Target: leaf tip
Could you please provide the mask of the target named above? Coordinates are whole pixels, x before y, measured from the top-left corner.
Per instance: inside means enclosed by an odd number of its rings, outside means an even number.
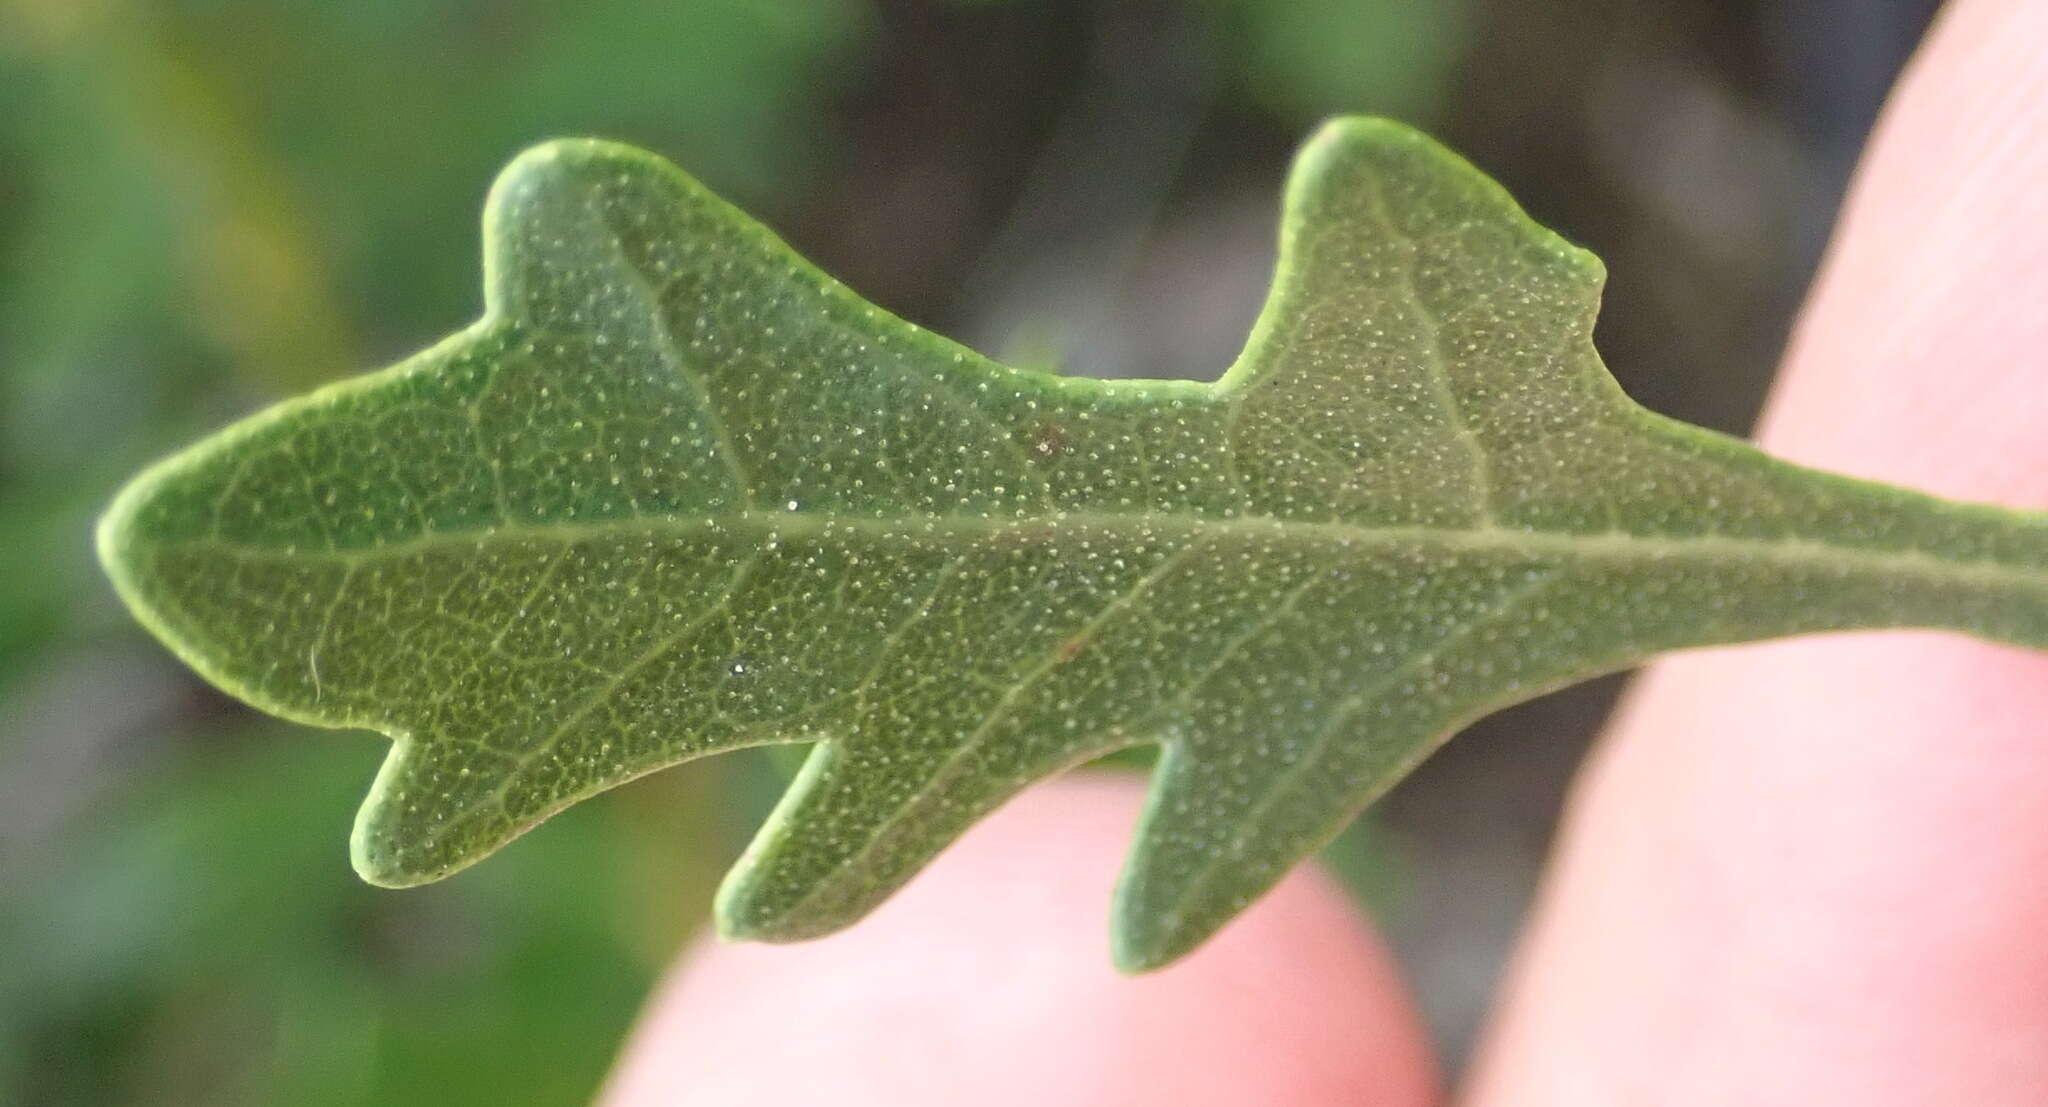
[[[413,887],[430,882],[387,863],[384,856],[367,852],[358,846],[352,843],[351,856],[352,866],[360,879],[368,884],[379,888],[396,890]]]
[[[1354,114],[1333,116],[1324,120],[1310,136],[1304,148],[1313,148],[1320,144],[1347,141],[1386,141],[1419,143],[1430,141],[1419,130],[1385,116]]]
[[[487,194],[483,211],[486,251],[486,281],[491,278],[493,259],[488,254],[500,237],[516,224],[518,208],[548,186],[548,182],[560,176],[563,169],[595,140],[559,138],[545,141],[522,151],[497,174]]]
[[[1604,285],[1607,269],[1595,254],[1568,241],[1532,217],[1504,186],[1452,149],[1419,130],[1388,117],[1347,115],[1326,119],[1300,149],[1289,176],[1286,205],[1291,212],[1312,206],[1311,196],[1327,187],[1350,188],[1362,166],[1372,166],[1368,172],[1379,174],[1390,169],[1441,185],[1477,204],[1478,208],[1508,215],[1522,239],[1573,270],[1594,288]]]
[[[356,816],[350,838],[350,862],[361,879],[374,886],[392,889],[409,888],[435,882],[462,870],[516,836],[517,829],[508,834],[494,824],[482,825],[446,805],[445,778],[431,757],[423,756],[421,747],[402,735],[394,735],[394,743]]]
[[[486,202],[486,221],[491,222],[493,212],[529,189],[542,188],[585,169],[593,163],[604,163],[643,168],[660,168],[672,173],[679,171],[655,154],[627,144],[604,139],[584,137],[565,137],[546,140],[522,151],[498,173]]]
[[[1159,970],[1178,960],[1199,943],[1200,939],[1183,939],[1160,927],[1150,926],[1119,913],[1112,924],[1110,940],[1112,962],[1117,971],[1126,975],[1141,975]]]
[[[133,548],[137,513],[143,499],[141,486],[146,482],[137,478],[125,485],[99,516],[94,527],[94,545],[97,558],[102,569],[131,610],[136,607],[130,552]]]
[[[148,579],[152,547],[160,547],[164,541],[163,494],[166,476],[184,463],[191,450],[158,462],[123,485],[97,519],[93,535],[96,559],[118,597],[137,622],[180,657],[211,676],[183,639],[171,631],[163,597]]]
[[[715,895],[712,914],[715,932],[723,942],[779,942],[792,940],[781,919],[760,909],[757,896],[752,895],[746,868],[743,864],[734,868],[720,885]]]
[[[763,867],[744,857],[727,875],[714,896],[713,921],[718,936],[724,941],[739,942],[789,943],[824,937],[856,922],[865,913],[864,909],[847,910],[818,905],[809,893],[816,887],[789,882],[785,873],[781,879],[768,877]]]
[[[399,889],[430,883],[445,874],[438,872],[424,872],[409,866],[401,838],[383,828],[378,794],[374,793],[359,812],[350,841],[350,863],[363,882],[380,888]]]
[[[1133,976],[1163,969],[1190,952],[1208,937],[1212,930],[1189,925],[1186,915],[1164,911],[1145,894],[1156,883],[1148,876],[1149,859],[1142,848],[1132,858],[1118,882],[1112,907],[1109,938],[1112,963],[1120,973]]]

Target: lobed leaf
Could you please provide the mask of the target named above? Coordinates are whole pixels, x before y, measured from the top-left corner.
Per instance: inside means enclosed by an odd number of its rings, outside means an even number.
[[[216,684],[259,707],[306,723],[382,730],[395,743],[354,828],[354,864],[372,883],[416,885],[469,865],[566,805],[644,773],[708,753],[770,743],[817,743],[801,773],[722,889],[718,920],[727,934],[782,941],[824,934],[860,918],[977,819],[1031,783],[1118,748],[1157,742],[1165,750],[1114,910],[1114,955],[1127,970],[1159,967],[1204,940],[1456,730],[1480,714],[1665,650],[1818,631],[1925,625],[2048,648],[2048,520],[1811,472],[1637,408],[1605,372],[1590,337],[1604,273],[1598,261],[1531,222],[1497,185],[1425,137],[1385,120],[1340,119],[1302,152],[1288,186],[1275,286],[1242,356],[1217,382],[1083,380],[1006,368],[869,306],[663,160],[610,142],[558,141],[521,155],[498,180],[485,211],[486,314],[470,328],[395,367],[278,405],[154,467],[125,490],[101,523],[101,554],[123,597],[164,642]]]

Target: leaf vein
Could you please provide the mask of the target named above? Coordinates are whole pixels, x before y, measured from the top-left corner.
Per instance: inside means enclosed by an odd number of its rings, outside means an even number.
[[[601,199],[593,197],[590,205],[604,231],[601,236],[611,250],[618,268],[625,276],[627,286],[644,309],[655,344],[655,351],[669,370],[689,387],[698,403],[700,418],[713,435],[715,452],[733,484],[735,496],[744,504],[756,503],[754,483],[716,405],[708,382],[682,355],[676,344],[659,291],[629,254],[622,234],[612,222]]]
[[[1257,800],[1233,822],[1242,829],[1232,845],[1242,848],[1246,832],[1258,829],[1260,822],[1285,796],[1292,792],[1324,757],[1337,733],[1359,711],[1399,682],[1429,667],[1448,649],[1482,629],[1505,619],[1562,577],[1563,567],[1550,567],[1503,596],[1489,612],[1469,620],[1427,648],[1409,656],[1380,679],[1342,699],[1301,755],[1282,772]],[[1225,870],[1223,852],[1211,856],[1163,914],[1173,927],[1217,875]]]

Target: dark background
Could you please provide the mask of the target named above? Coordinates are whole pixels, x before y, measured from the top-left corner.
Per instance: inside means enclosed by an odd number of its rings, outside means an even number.
[[[397,358],[462,325],[479,309],[476,213],[494,171],[527,143],[563,133],[619,137],[667,154],[874,301],[1001,358],[1091,374],[1213,377],[1234,357],[1267,284],[1279,184],[1292,147],[1326,114],[1372,110],[1423,125],[1505,183],[1538,218],[1601,254],[1613,274],[1599,344],[1629,392],[1660,411],[1730,430],[1748,425],[1879,100],[1932,13],[1928,0],[1061,0],[590,0],[577,4],[516,0],[0,0],[0,1103],[575,1103],[590,1095],[653,976],[703,919],[710,890],[777,788],[770,767],[736,756],[662,773],[565,814],[487,864],[430,889],[390,894],[358,884],[344,855],[348,821],[385,749],[373,735],[309,731],[262,719],[205,688],[126,619],[91,563],[89,524],[119,481],[147,460],[271,399]],[[1568,775],[1617,687],[1609,680],[1491,718],[1449,746],[1334,848],[1399,944],[1436,1031],[1455,1057],[1466,1047],[1531,886]]]

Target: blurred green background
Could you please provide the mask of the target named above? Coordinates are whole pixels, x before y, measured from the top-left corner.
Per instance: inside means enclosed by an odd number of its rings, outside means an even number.
[[[374,735],[305,731],[258,718],[201,685],[127,621],[92,566],[89,524],[119,481],[151,458],[276,397],[397,358],[462,325],[479,309],[476,213],[492,173],[524,145],[564,133],[615,136],[665,153],[881,305],[1004,358],[1102,375],[1214,376],[1232,358],[1264,293],[1279,181],[1292,146],[1325,114],[1391,113],[1429,128],[1507,184],[1539,218],[1601,253],[1614,274],[1599,340],[1625,385],[1653,408],[1727,429],[1747,425],[1881,95],[1932,13],[1928,0],[954,0],[270,0],[0,0],[0,1104],[570,1104],[588,1099],[654,976],[699,926],[713,885],[777,790],[774,766],[733,756],[654,776],[560,817],[489,863],[431,888],[392,894],[358,884],[344,856],[349,818],[385,749]],[[1613,692],[1607,681],[1489,719],[1434,760],[1340,844],[1338,862],[1367,886],[1449,1051],[1463,1049],[1526,899],[1570,768]]]

